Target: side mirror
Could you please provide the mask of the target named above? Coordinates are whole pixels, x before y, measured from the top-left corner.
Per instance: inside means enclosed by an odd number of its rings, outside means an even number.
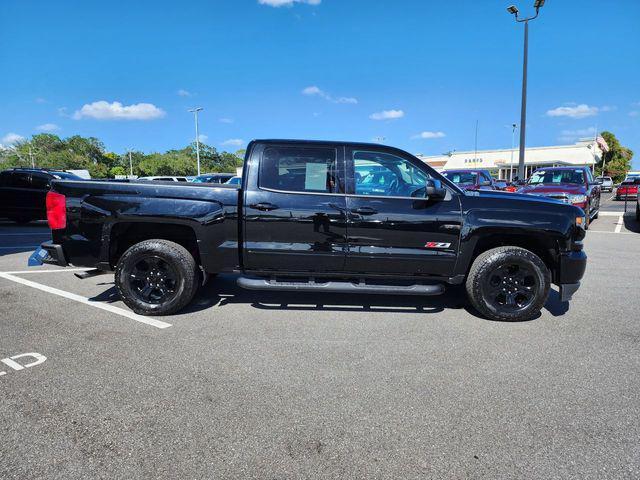
[[[445,198],[447,190],[442,186],[442,182],[437,179],[430,179],[426,181],[425,190],[425,196],[430,199],[439,200]]]

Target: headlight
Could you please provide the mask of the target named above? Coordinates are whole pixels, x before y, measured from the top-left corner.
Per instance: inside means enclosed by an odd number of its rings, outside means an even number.
[[[584,203],[588,200],[587,199],[586,195],[580,194],[576,194],[578,195],[569,195],[568,198],[569,202],[573,204],[580,203]]]

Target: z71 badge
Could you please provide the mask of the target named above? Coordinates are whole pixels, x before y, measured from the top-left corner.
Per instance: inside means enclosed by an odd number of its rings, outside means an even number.
[[[425,248],[438,249],[446,249],[450,247],[452,243],[436,242],[428,242],[425,244]]]

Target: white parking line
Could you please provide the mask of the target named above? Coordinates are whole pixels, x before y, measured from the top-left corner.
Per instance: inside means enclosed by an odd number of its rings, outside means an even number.
[[[0,273],[1,278],[49,293],[56,295],[96,308],[120,315],[138,322],[152,326],[160,329],[164,329],[172,326],[171,324],[154,319],[135,314],[135,313],[107,304],[96,302],[79,295],[61,290],[22,278],[13,275],[9,273]]]
[[[621,233],[622,228],[624,223],[624,220],[622,215],[620,215],[618,219],[618,221],[616,225],[615,233]]]
[[[0,249],[20,249],[27,248],[31,249],[32,248],[36,248],[40,246],[41,245],[19,245],[17,246],[6,246],[0,247]]]
[[[626,212],[611,212],[605,211],[607,212],[600,212],[599,215],[602,216],[616,216],[625,215],[625,213]],[[631,212],[627,212],[626,214],[632,215],[631,214]]]
[[[631,232],[616,232],[618,233],[611,231],[602,231],[589,229],[587,233],[587,234],[594,233],[614,234],[623,235],[632,235],[639,236],[639,234]]]

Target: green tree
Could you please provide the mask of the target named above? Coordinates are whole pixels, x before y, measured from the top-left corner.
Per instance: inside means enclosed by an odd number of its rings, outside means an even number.
[[[612,177],[615,183],[621,181],[625,178],[626,174],[631,168],[631,163],[633,156],[633,151],[630,149],[621,145],[621,144],[614,134],[608,131],[603,131],[601,135],[607,143],[609,147],[609,151],[604,153],[601,161],[596,166],[596,173],[599,175],[607,175]]]

